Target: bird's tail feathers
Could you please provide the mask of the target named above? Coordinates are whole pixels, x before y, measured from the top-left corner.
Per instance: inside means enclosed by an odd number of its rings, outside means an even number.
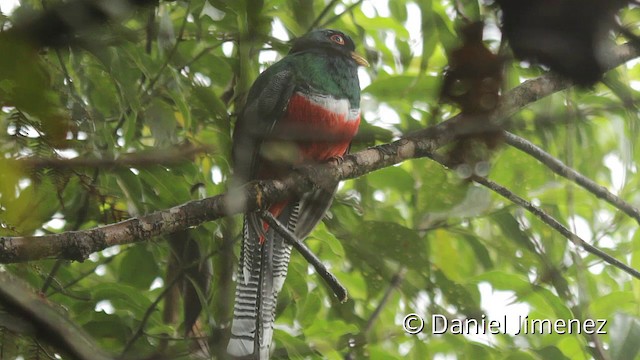
[[[273,328],[277,299],[285,280],[292,247],[273,229],[269,229],[262,245],[259,240],[262,230],[262,222],[257,214],[248,214],[245,218],[243,229],[243,242],[237,283],[233,322],[231,328],[231,336],[226,352],[235,357],[258,359],[268,359],[273,335]],[[279,221],[287,226],[289,230],[294,231],[298,218],[299,204],[294,204],[286,207],[278,217]]]

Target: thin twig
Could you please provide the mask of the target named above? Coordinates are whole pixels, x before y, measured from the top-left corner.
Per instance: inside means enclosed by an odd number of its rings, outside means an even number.
[[[155,33],[155,8],[151,8],[153,9],[149,9],[149,13],[147,19],[147,23],[145,29],[146,40],[145,45],[145,53],[150,55],[152,50],[153,40]],[[142,75],[141,83],[144,82],[144,72]]]
[[[522,207],[551,227],[569,240],[577,246],[581,247],[588,252],[602,259],[606,262],[620,269],[634,277],[640,280],[640,271],[630,267],[596,247],[590,244],[572,232],[548,214],[528,201],[516,195],[504,187],[488,179],[475,175],[470,178],[476,182],[490,189],[514,203]]]
[[[356,350],[365,346],[367,342],[366,336],[373,327],[374,324],[380,315],[383,309],[387,304],[394,290],[396,290],[404,280],[404,276],[406,275],[407,267],[402,266],[394,275],[391,279],[385,293],[373,312],[372,313],[363,329],[359,334],[351,336],[348,340],[349,349],[343,359],[348,360],[357,359]]]
[[[153,78],[150,79],[148,86],[144,89],[144,80],[147,76],[143,73],[138,87],[143,90],[140,96],[142,103],[152,98],[153,90],[154,87],[159,80],[162,74],[167,67],[174,56],[177,52],[179,44],[182,39],[187,22],[188,16],[191,9],[191,1],[188,1],[183,20],[177,37],[174,44],[165,59],[165,60]],[[131,115],[132,109],[130,105],[126,110],[122,112],[120,118],[113,131],[113,134],[117,136],[118,132],[126,120],[126,115]]]
[[[54,264],[43,284],[40,290],[40,292],[44,294],[48,289],[51,285],[54,279],[57,272],[61,266],[65,261],[66,260],[58,259]]]
[[[81,194],[82,198],[83,196],[82,205],[76,213],[76,218],[70,230],[78,230],[85,221],[87,216],[90,203],[90,196],[91,192],[88,190]],[[57,259],[54,265],[50,271],[41,288],[40,292],[44,294],[52,284],[58,271],[66,260],[61,259]],[[99,169],[94,169],[93,176],[90,185],[93,188],[96,184],[98,179]]]
[[[148,307],[143,316],[138,327],[134,333],[129,339],[125,345],[120,355],[121,360],[124,356],[130,349],[137,340],[142,335],[147,322],[160,302],[165,296],[182,277],[176,274],[160,293],[149,307]]]
[[[406,274],[407,268],[403,265],[394,275],[391,280],[387,288],[385,293],[374,311],[369,318],[362,332],[365,334],[369,332],[385,306],[389,300],[393,291],[397,289],[401,284],[404,280]]]
[[[321,13],[320,13],[306,31],[308,32],[314,29],[321,21],[326,15],[335,5],[338,1],[339,0],[331,0],[324,8]]]
[[[50,293],[45,296],[48,298],[58,293],[61,293],[68,296],[64,291],[89,276],[95,274],[96,269],[101,266],[108,264],[116,258],[114,256],[103,259],[105,260],[88,270],[81,274],[76,278],[68,283],[58,288],[53,288]]]
[[[305,258],[314,268],[320,276],[333,291],[340,302],[345,302],[348,298],[346,289],[332,273],[328,270],[317,256],[288,229],[285,227],[268,211],[260,211],[260,214],[263,219]]]
[[[356,7],[362,4],[363,0],[360,0],[346,8],[343,12],[340,13],[335,15],[322,24],[322,27],[326,27],[328,25],[332,23],[341,17],[345,14],[350,12],[351,11]]]
[[[176,41],[166,58],[161,67],[150,81],[146,91],[147,94],[150,94],[153,88],[161,76],[164,70],[166,69],[173,57],[177,52],[179,44],[182,39],[187,22],[188,16],[191,9],[191,1],[187,1],[187,6],[185,11],[185,15],[180,28]]]
[[[586,251],[600,258],[606,262],[620,269],[634,277],[640,280],[640,271],[630,267],[596,247],[590,244],[568,229],[554,218],[530,202],[518,196],[506,188],[488,179],[473,174],[470,179],[484,186],[497,193],[508,200],[528,211],[555,230],[574,244],[579,247],[581,247]],[[447,161],[441,156],[434,154],[428,157],[447,167]]]
[[[567,295],[564,303],[575,304],[577,316],[583,320],[592,318],[588,312],[589,304],[590,303],[589,294],[586,290],[588,285],[585,275],[587,267],[581,256],[577,247],[570,248],[570,254],[574,262],[576,269],[576,282],[578,291],[576,296],[568,292],[563,294]],[[580,110],[576,105],[570,91],[565,94],[565,100],[569,106],[567,110],[570,115],[568,119],[564,142],[565,150],[565,162],[567,168],[573,169],[574,165],[574,143],[573,139],[577,136],[576,119],[583,116]],[[589,334],[585,332],[584,337],[587,342],[591,342],[593,346],[592,354],[596,360],[609,360],[602,343],[600,336],[594,333]],[[571,183],[566,192],[567,196],[566,200],[569,218],[575,217],[575,200],[574,191],[575,186]],[[577,233],[577,229],[575,221],[570,221],[570,229],[573,233]],[[568,178],[571,182],[575,182],[573,175]],[[577,296],[578,302],[573,301]]]
[[[191,59],[189,61],[182,65],[178,68],[178,72],[179,72],[186,68],[190,66],[197,61],[202,57],[211,51],[214,50],[219,47],[227,41],[230,41],[228,40],[223,39],[218,43],[214,45],[209,46],[203,49]]]
[[[514,134],[504,131],[505,141],[510,145],[535,158],[557,174],[574,182],[597,197],[604,200],[634,219],[640,224],[640,211],[631,205],[609,191],[604,187],[596,183],[592,180],[573,169],[567,166],[558,159],[549,154],[531,142]]]
[[[219,251],[217,248],[201,258],[186,265],[180,268],[178,273],[165,285],[165,287],[146,311],[136,331],[127,342],[122,351],[119,358],[122,359],[124,356],[139,337],[142,336],[144,329],[153,312],[161,301],[178,281],[182,280],[184,275],[188,269],[199,265],[203,259],[207,259],[216,255]]]
[[[192,161],[195,155],[210,152],[210,149],[200,146],[195,146],[189,144],[165,149],[158,149],[124,154],[117,158],[92,158],[86,157],[64,158],[27,157],[19,159],[6,159],[2,162],[8,167],[17,166],[24,169],[35,170],[46,168],[51,169],[73,169],[84,168],[103,169],[126,168],[141,168],[160,165],[169,166],[179,165],[188,161]]]

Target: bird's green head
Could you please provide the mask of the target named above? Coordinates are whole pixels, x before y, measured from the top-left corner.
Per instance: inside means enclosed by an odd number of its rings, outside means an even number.
[[[292,48],[289,53],[291,54],[308,51],[319,51],[340,56],[344,56],[353,59],[358,65],[369,66],[367,60],[363,57],[355,52],[355,45],[352,39],[347,35],[337,30],[325,29],[314,30],[301,37],[294,40]]]

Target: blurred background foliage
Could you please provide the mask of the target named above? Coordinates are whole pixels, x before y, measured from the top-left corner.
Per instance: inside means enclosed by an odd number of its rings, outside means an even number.
[[[287,53],[288,40],[314,27],[337,28],[350,34],[373,66],[360,70],[364,121],[352,151],[390,140],[446,119],[459,112],[453,104],[439,104],[439,93],[448,53],[461,44],[456,30],[467,20],[485,20],[484,42],[494,53],[503,52],[497,9],[491,2],[442,0],[193,0],[160,2],[158,6],[138,9],[125,19],[78,35],[73,48],[39,50],[19,41],[0,43],[0,230],[2,236],[37,235],[92,228],[225,191],[230,172],[230,137],[237,111],[248,88],[260,71]],[[459,359],[632,359],[638,357],[640,329],[640,284],[592,255],[574,248],[569,241],[518,207],[426,158],[410,161],[343,183],[326,220],[310,236],[306,242],[348,289],[350,300],[340,305],[300,255],[293,256],[278,308],[274,358]],[[184,336],[183,319],[203,301],[198,327],[215,358],[225,348],[234,288],[232,275],[239,251],[239,220],[215,221],[165,238],[106,249],[82,263],[51,260],[2,265],[1,269],[23,279],[80,325],[107,351],[128,358],[194,358],[194,343]],[[637,99],[640,95],[640,67],[635,60],[606,74],[604,81],[587,90],[571,89],[542,99],[513,115],[509,128],[634,205],[640,205],[640,179],[636,162],[640,157]],[[533,202],[583,238],[636,268],[640,268],[640,236],[635,221],[521,152],[505,145],[493,154],[489,178]],[[547,319],[607,318],[607,335],[513,335],[515,327],[507,334],[484,336],[405,334],[401,325],[404,315],[414,312],[428,320],[433,313],[459,319],[486,317],[516,323],[518,315]],[[161,158],[132,166],[100,165],[102,161],[160,149],[178,152],[187,145],[207,148],[188,161],[166,164]],[[54,357],[55,349],[3,329],[0,335],[3,356],[29,358]],[[0,24],[5,30],[58,1],[23,0],[12,12],[0,1]],[[526,62],[507,61],[502,88],[506,90],[546,72]],[[79,168],[20,166],[15,158],[92,158],[96,165]],[[181,243],[196,243],[198,269],[210,262],[212,279],[200,278]],[[640,22],[640,7],[630,7],[620,12],[621,22],[633,30]],[[196,293],[178,297],[178,274]]]

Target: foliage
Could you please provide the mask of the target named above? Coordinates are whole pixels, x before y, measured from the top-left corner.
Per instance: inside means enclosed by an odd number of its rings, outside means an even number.
[[[350,34],[373,65],[362,71],[364,124],[351,151],[356,151],[447,119],[458,111],[453,104],[439,104],[439,90],[449,53],[460,44],[455,31],[465,18],[486,20],[485,44],[495,53],[501,49],[496,8],[479,1],[429,1],[194,0],[163,2],[157,7],[141,8],[124,21],[95,29],[72,49],[37,51],[20,42],[1,44],[0,71],[0,152],[0,228],[1,236],[36,235],[91,228],[225,191],[230,172],[229,153],[234,116],[257,73],[288,51],[286,41],[316,25],[340,29]],[[640,283],[594,256],[579,249],[539,220],[495,194],[426,158],[391,167],[342,184],[328,217],[306,242],[348,289],[350,300],[341,305],[300,256],[294,254],[278,307],[275,356],[294,358],[379,358],[588,359],[631,359],[638,356],[637,335],[640,330]],[[213,264],[210,294],[198,287],[197,297],[206,303],[200,317],[200,333],[208,335],[213,356],[223,353],[233,294],[232,269],[238,257],[238,221],[217,221],[175,236],[107,249],[78,264],[50,260],[1,266],[39,290],[110,352],[140,359],[160,352],[169,358],[188,358],[194,345],[183,336],[181,301],[168,287],[191,267],[169,244],[194,239],[202,257]],[[606,74],[604,81],[589,89],[570,89],[533,103],[510,118],[509,128],[632,204],[640,204],[640,180],[636,163],[640,156],[637,105],[640,67],[633,61]],[[505,145],[493,153],[489,178],[532,202],[591,243],[636,268],[640,268],[640,244],[635,221],[567,179],[561,178],[530,156]],[[430,334],[430,314],[445,314],[451,319],[504,319],[515,324],[518,315],[547,319],[608,319],[607,335],[564,334],[467,336]],[[188,144],[211,149],[177,165],[150,163],[137,167],[33,168],[8,165],[8,160],[28,157],[118,159],[127,154]],[[509,61],[504,74],[504,91],[545,72],[526,62]],[[425,332],[414,336],[404,333],[401,322],[407,313],[416,313],[428,320]],[[1,15],[0,20],[9,26],[42,7],[39,1],[25,0],[11,16]],[[26,356],[34,350],[29,342],[8,340],[0,331],[2,350]],[[634,29],[640,20],[638,7],[624,9],[619,16],[625,25]]]

